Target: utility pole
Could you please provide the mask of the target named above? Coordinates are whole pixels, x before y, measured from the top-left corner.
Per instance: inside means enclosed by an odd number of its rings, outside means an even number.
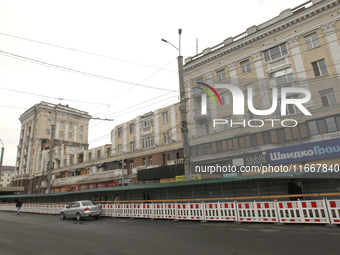
[[[3,147],[1,149],[0,164],[0,177],[1,175],[1,171],[3,162],[4,154],[4,145],[1,139],[0,138],[0,143],[1,143]]]
[[[186,97],[184,80],[183,61],[183,56],[181,56],[181,39],[182,29],[178,29],[179,39],[179,48],[175,47],[174,45],[163,39],[160,39],[164,42],[168,43],[178,50],[179,51],[179,55],[177,59],[178,61],[179,86],[180,92],[180,101],[181,123],[181,127],[183,143],[184,162],[184,166],[186,181],[188,181],[192,180],[192,178],[190,168],[190,159],[189,142],[188,133],[187,110],[187,106],[186,101],[187,101]]]
[[[122,186],[124,186],[124,181],[125,183],[124,176],[124,159],[122,159]]]
[[[52,163],[53,157],[54,149],[55,125],[56,124],[51,124],[51,129],[52,127],[51,133],[50,146],[49,159],[47,167],[47,186],[46,184],[47,189],[46,193],[50,193],[51,187],[53,162]]]

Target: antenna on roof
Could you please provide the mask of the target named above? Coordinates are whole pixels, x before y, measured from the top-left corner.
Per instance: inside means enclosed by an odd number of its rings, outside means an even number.
[[[198,53],[198,38],[196,38],[196,56]]]

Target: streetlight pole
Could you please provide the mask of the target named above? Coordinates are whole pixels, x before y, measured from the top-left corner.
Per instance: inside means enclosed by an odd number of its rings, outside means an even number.
[[[4,154],[4,144],[0,138],[0,142],[2,145],[1,151],[0,162],[0,177],[1,175],[1,171],[3,162]]]
[[[55,128],[55,123],[54,124],[51,124],[51,136],[50,143],[49,160],[47,166],[47,180],[46,189],[47,187],[46,193],[50,193],[51,187],[52,178],[53,160],[54,146]],[[50,111],[49,114],[50,112],[52,119],[53,117]],[[55,119],[54,118],[54,123],[55,121]]]
[[[179,48],[176,47],[172,44],[164,39],[160,39],[164,42],[169,44],[175,48],[179,51],[179,56],[177,57],[178,63],[179,84],[180,94],[180,101],[181,123],[181,127],[183,143],[184,163],[185,176],[187,181],[193,180],[192,179],[190,168],[190,158],[189,145],[188,130],[187,113],[187,109],[185,89],[184,79],[183,62],[183,56],[181,56],[181,39],[182,29],[178,29],[179,39]]]

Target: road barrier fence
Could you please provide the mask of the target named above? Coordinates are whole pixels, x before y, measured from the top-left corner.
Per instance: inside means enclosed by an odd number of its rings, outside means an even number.
[[[165,202],[161,203],[127,203],[123,202],[115,203],[114,202],[102,203],[103,212],[102,216],[109,217],[121,217],[138,218],[161,219],[192,220],[207,221],[222,221],[245,222],[260,222],[283,223],[314,223],[330,225],[336,225],[340,224],[340,200],[334,200],[322,199],[324,200],[288,201],[252,202],[199,202],[177,203],[173,202],[169,203]],[[61,210],[67,206],[67,203],[44,204],[38,203],[24,203],[19,212],[26,213],[51,214],[55,215],[59,214]],[[17,210],[15,203],[0,203],[0,211],[16,212]]]

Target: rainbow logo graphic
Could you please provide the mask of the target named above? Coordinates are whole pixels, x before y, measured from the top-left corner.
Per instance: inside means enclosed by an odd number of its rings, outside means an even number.
[[[205,86],[210,89],[210,90],[214,92],[214,93],[217,97],[221,105],[222,105],[222,101],[219,95],[215,89],[209,85],[201,82],[196,82],[199,84]],[[197,87],[197,88],[202,90],[206,92],[213,100],[215,104],[216,105],[217,105],[216,101],[214,97],[211,92],[206,89],[199,87]]]

